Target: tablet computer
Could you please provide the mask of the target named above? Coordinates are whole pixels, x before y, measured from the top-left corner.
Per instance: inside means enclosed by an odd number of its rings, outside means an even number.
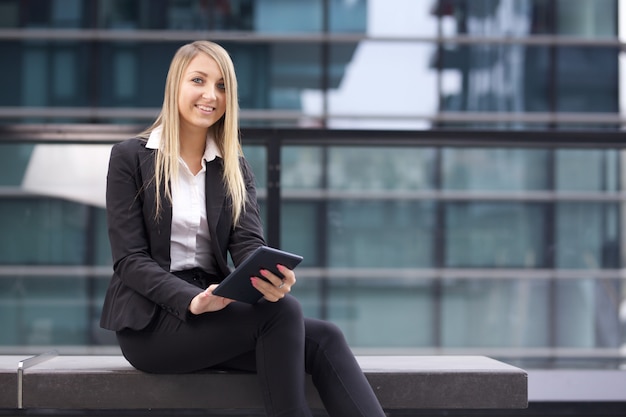
[[[283,265],[290,269],[294,269],[302,260],[302,256],[266,246],[260,246],[254,251],[214,289],[213,294],[251,304],[254,304],[262,298],[262,294],[251,285],[250,278],[253,276],[263,278],[260,274],[260,269],[266,269],[278,276],[282,276],[276,266],[278,264]]]

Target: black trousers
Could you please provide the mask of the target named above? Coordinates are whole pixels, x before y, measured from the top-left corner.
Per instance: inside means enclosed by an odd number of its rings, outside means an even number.
[[[137,369],[153,373],[185,373],[214,367],[257,372],[268,416],[292,417],[312,416],[305,399],[305,372],[310,374],[330,417],[382,417],[384,413],[339,328],[332,323],[303,317],[301,306],[293,296],[287,296],[278,302],[272,303],[264,300],[254,305],[236,302],[219,311],[191,317],[185,322],[163,311],[151,327],[141,331],[124,330],[117,333],[121,350],[129,362]]]

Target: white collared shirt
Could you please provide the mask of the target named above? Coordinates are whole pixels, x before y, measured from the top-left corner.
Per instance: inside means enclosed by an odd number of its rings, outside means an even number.
[[[179,164],[178,184],[171,184],[172,200],[172,219],[170,253],[171,262],[170,271],[178,271],[199,267],[210,273],[214,271],[211,262],[211,254],[210,237],[207,219],[205,190],[206,168],[206,162],[211,161],[220,155],[219,150],[212,137],[207,136],[205,151],[201,162],[202,168],[195,176],[191,171],[183,159],[179,158]],[[161,127],[151,132],[145,148],[158,149],[161,141]]]

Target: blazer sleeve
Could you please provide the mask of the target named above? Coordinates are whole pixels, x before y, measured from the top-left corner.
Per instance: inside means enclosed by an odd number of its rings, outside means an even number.
[[[154,154],[145,149],[145,143],[138,138],[115,145],[111,151],[106,192],[106,207],[109,237],[112,252],[114,273],[112,284],[116,288],[106,295],[110,298],[118,297],[118,300],[109,300],[109,304],[118,304],[109,309],[119,308],[118,316],[137,314],[137,310],[150,308],[145,299],[184,320],[190,302],[201,290],[169,272],[169,247],[171,220],[166,221],[167,215],[162,215],[160,219],[155,219],[155,196],[152,178],[154,170]]]
[[[233,260],[234,265],[237,266],[246,259],[248,255],[258,247],[266,244],[264,237],[263,230],[257,198],[255,182],[255,177],[251,168],[245,158],[241,158],[241,167],[246,187],[247,196],[245,208],[240,217],[238,224],[232,228],[229,241],[229,251]]]

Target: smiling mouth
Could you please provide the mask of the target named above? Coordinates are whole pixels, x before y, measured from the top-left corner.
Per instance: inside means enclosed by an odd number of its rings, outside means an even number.
[[[212,112],[216,109],[213,107],[198,105],[196,107],[203,111],[208,112]]]

